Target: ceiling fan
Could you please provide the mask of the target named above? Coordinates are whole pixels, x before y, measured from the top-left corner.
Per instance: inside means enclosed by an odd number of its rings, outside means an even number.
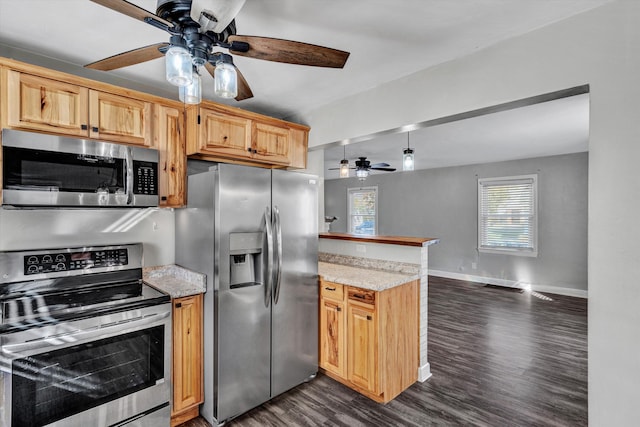
[[[355,168],[349,168],[356,170],[356,176],[361,180],[365,180],[368,175],[370,170],[388,171],[389,172],[396,171],[396,168],[392,168],[388,163],[380,163],[372,164],[368,161],[366,157],[358,157],[358,160],[355,161]],[[340,170],[340,177],[348,177],[348,161],[345,157],[340,163],[341,166],[337,168],[331,168],[328,170]],[[343,175],[343,171],[347,168],[347,173]]]
[[[236,35],[235,17],[247,0],[158,0],[156,14],[152,13],[125,0],[90,0],[96,3],[170,33],[169,42],[158,43],[122,53],[85,65],[87,68],[108,71],[167,56],[167,81],[181,88],[181,100],[185,89],[185,99],[189,99],[189,91],[200,91],[198,68],[203,66],[214,77],[215,91],[218,96],[240,100],[251,98],[253,94],[247,82],[234,64],[230,54],[283,63],[335,68],[343,68],[349,55],[348,52],[301,42],[265,37]],[[217,48],[226,49],[229,53],[219,52]]]

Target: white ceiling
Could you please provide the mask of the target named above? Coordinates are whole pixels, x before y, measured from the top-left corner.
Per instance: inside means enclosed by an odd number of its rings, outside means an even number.
[[[336,70],[275,63],[242,57],[233,58],[254,91],[255,98],[239,102],[233,100],[224,102],[238,107],[279,117],[303,113],[350,95],[361,92],[432,66],[467,55],[501,41],[536,29],[606,3],[610,0],[341,0],[247,0],[236,21],[239,34],[255,35],[289,39],[327,46],[352,52],[345,68]],[[0,0],[0,44],[75,64],[83,65],[122,52],[153,43],[168,41],[168,34],[141,22],[103,7],[88,0]],[[160,59],[108,73],[136,81],[177,97],[177,91],[164,80],[164,63]],[[155,13],[156,0],[129,0],[135,4]],[[204,76],[205,98],[213,99],[212,80]]]
[[[288,39],[327,46],[352,52],[344,69],[328,69],[276,63],[237,56],[233,59],[253,90],[254,98],[242,101],[222,100],[213,96],[213,80],[203,75],[205,98],[276,117],[304,116],[306,112],[444,62],[459,58],[508,39],[607,3],[611,0],[256,0],[248,0],[236,18],[238,33]],[[588,135],[588,94],[513,110],[411,131],[411,146],[416,152],[416,167],[420,169],[586,151]],[[78,66],[139,47],[169,40],[167,33],[87,0],[0,0],[0,44],[15,50],[44,56]],[[390,131],[384,136],[347,146],[347,157],[353,165],[357,156],[367,156],[372,163],[386,162],[400,169],[402,148],[406,146],[406,133]],[[99,79],[102,75],[126,79],[159,95],[177,98],[177,90],[165,81],[163,60],[157,60],[105,73],[97,72],[92,75]],[[327,180],[337,176],[337,171],[326,171],[344,157],[342,147],[331,147],[325,151],[325,172]],[[148,11],[156,12],[156,0],[129,0]]]
[[[365,155],[372,163],[385,162],[402,171],[402,153],[408,142],[415,152],[415,169],[424,169],[512,160],[588,151],[589,121],[589,94],[582,94],[504,111],[422,128],[407,133],[400,130],[395,133],[390,132],[365,141],[344,146],[335,145],[325,150],[325,179],[338,179],[338,171],[328,169],[337,167],[345,152],[351,166],[355,166],[355,159]],[[371,171],[373,174],[390,172]]]

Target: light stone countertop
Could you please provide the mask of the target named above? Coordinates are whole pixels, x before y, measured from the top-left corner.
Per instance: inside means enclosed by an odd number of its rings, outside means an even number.
[[[318,273],[324,280],[350,286],[377,291],[381,291],[395,287],[420,278],[420,274],[409,274],[370,269],[333,263],[318,262]]]
[[[206,290],[206,275],[189,270],[177,265],[167,265],[165,266],[148,267],[143,269],[143,280],[148,284],[168,294],[173,298],[179,298],[204,293]]]

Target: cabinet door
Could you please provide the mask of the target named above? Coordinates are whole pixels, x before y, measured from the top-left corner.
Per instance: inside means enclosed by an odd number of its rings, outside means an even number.
[[[199,152],[202,154],[211,154],[237,158],[251,158],[251,123],[249,119],[233,116],[206,109],[200,109],[200,120],[198,136],[199,144]]]
[[[330,300],[322,297],[320,311],[320,359],[319,363],[321,367],[336,374],[342,378],[346,377],[345,353],[346,345],[345,315],[343,303]]]
[[[290,151],[290,144],[289,129],[257,122],[254,122],[253,131],[253,159],[274,164],[288,165],[290,161],[289,155]]]
[[[152,115],[150,102],[143,101],[93,90],[89,92],[90,118],[90,138],[147,146],[153,145],[151,126]]]
[[[186,205],[186,162],[184,118],[182,109],[156,104],[154,117],[155,129],[154,143],[159,151],[159,179],[160,207],[180,207]]]
[[[176,299],[173,302],[173,403],[172,412],[176,413],[203,402],[202,383],[202,338],[202,294]]]
[[[348,355],[348,380],[357,386],[376,394],[380,393],[378,390],[377,353],[377,344],[376,340],[377,334],[377,330],[375,320],[375,313],[373,309],[350,303],[348,303],[348,316],[347,320],[348,328],[348,339],[347,343]]]
[[[77,136],[88,136],[88,89],[74,85],[31,75],[11,70],[4,70],[6,93],[5,126],[8,127],[49,132]]]
[[[292,128],[290,131],[290,153],[289,157],[290,161],[289,168],[302,169],[306,169],[308,146],[308,131],[302,130],[303,129]]]

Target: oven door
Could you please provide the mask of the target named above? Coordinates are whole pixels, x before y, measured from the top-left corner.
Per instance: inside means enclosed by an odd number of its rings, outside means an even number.
[[[0,424],[13,427],[40,426],[110,426],[136,419],[133,425],[169,425],[169,421],[158,423],[156,417],[143,416],[154,412],[165,413],[170,397],[170,350],[171,346],[170,303],[38,328],[34,328],[0,337],[1,341],[0,354],[2,371],[0,375]],[[145,420],[152,420],[150,424],[145,424]]]

